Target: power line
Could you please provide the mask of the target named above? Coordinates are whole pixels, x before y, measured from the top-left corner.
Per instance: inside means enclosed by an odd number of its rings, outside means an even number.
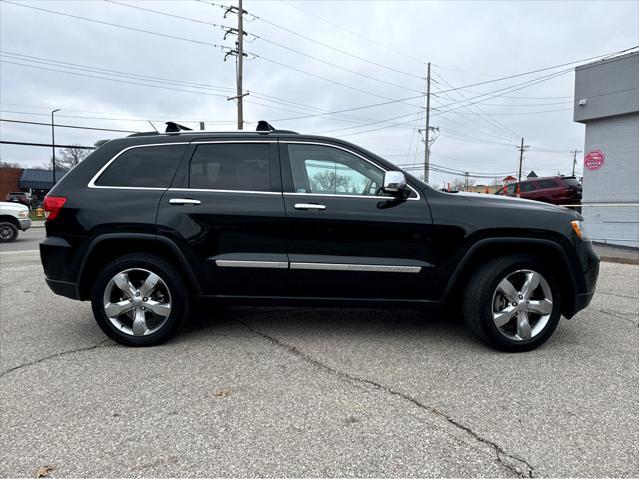
[[[488,119],[490,123],[494,125],[498,129],[505,133],[509,137],[511,136],[515,137],[519,136],[512,130],[506,126],[496,120],[492,119]],[[444,77],[439,74],[435,72],[435,75],[439,77],[448,87],[454,88],[454,86],[447,81]],[[459,89],[454,92],[464,100],[467,100],[467,98]],[[473,108],[481,113],[479,114],[486,113],[482,108],[477,105],[470,105],[475,107]]]
[[[93,150],[97,148],[95,147],[84,146],[78,145],[61,145],[55,144],[57,145],[43,143],[21,142],[0,140],[0,144],[5,144],[23,146],[28,146],[45,147],[49,148],[53,147],[60,148],[67,148],[86,149]]]
[[[491,80],[470,84],[441,91],[437,93],[444,93],[451,91],[470,88],[486,84],[502,81],[545,71],[552,70],[566,66],[598,59],[603,59],[625,53],[639,48],[639,44],[632,47],[619,51],[607,54],[594,56],[589,58],[572,61],[548,67],[538,69],[516,74],[506,76]]]
[[[315,14],[303,9],[298,6],[283,0],[280,0],[281,2],[302,12],[310,16],[315,19],[318,19],[326,23],[342,30],[352,35],[357,36],[363,39],[367,42],[371,43],[386,49],[392,52],[405,57],[413,60],[423,65],[426,63],[423,60],[409,55],[402,51],[388,46],[381,43],[375,40],[348,29],[338,24],[332,22]]]
[[[0,0],[2,2],[22,7],[49,13],[72,18],[90,22],[114,27],[167,38],[203,45],[217,47],[223,49],[227,47],[211,43],[197,40],[158,32],[151,31],[123,25],[84,17],[33,6],[19,3],[8,0]]]
[[[316,61],[365,78],[394,87],[419,93],[419,91],[410,89],[403,85],[379,79],[355,70],[350,69],[326,60],[314,56],[293,48],[287,46],[269,39],[263,36],[251,33],[245,32],[252,36],[265,42],[306,57]],[[118,5],[165,16],[193,22],[207,25],[229,30],[230,28],[224,25],[200,20],[151,9],[127,4],[111,0],[104,0],[104,1]],[[254,16],[248,12],[245,11],[246,14]]]
[[[89,130],[103,131],[125,133],[137,133],[137,131],[126,130],[112,129],[101,128],[81,126],[75,125],[71,125],[57,124],[56,122],[55,127]],[[5,122],[24,124],[38,125],[51,127],[51,123],[36,122],[6,119],[0,118],[0,121]]]
[[[418,75],[393,68],[388,66],[345,51],[322,42],[275,23],[262,17],[253,14],[249,14],[255,19],[257,19],[263,22],[286,32],[327,48],[359,60],[396,73],[423,80],[424,78]],[[202,0],[196,0],[202,3],[224,8],[223,5]]]

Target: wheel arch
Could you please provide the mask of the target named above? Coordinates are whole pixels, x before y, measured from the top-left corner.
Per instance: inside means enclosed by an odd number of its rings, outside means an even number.
[[[173,264],[184,276],[189,285],[199,294],[201,293],[200,284],[185,256],[176,244],[168,238],[151,234],[139,233],[109,233],[94,238],[89,245],[80,266],[77,278],[78,297],[83,300],[89,299],[91,295],[91,288],[95,279],[104,266],[116,258],[137,252],[155,254]]]
[[[560,285],[560,293],[562,300],[561,313],[568,318],[573,317],[575,310],[575,298],[578,290],[575,275],[569,258],[566,252],[558,242],[548,239],[540,238],[502,237],[500,238],[485,238],[477,241],[468,249],[451,276],[444,292],[443,301],[450,302],[460,298],[470,276],[469,271],[494,258],[510,254],[522,254],[522,245],[527,246],[523,252],[543,258],[544,264],[556,274]]]
[[[18,219],[13,216],[9,215],[0,215],[0,222],[8,222],[20,229],[20,224],[18,220]]]

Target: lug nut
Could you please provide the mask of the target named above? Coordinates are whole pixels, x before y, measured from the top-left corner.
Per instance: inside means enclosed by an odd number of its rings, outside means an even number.
[[[145,310],[145,306],[144,308],[142,305],[141,310]]]
[[[523,299],[523,295],[520,294],[519,297],[519,299]]]
[[[514,307],[518,306],[517,305],[517,302],[513,302],[512,305]]]
[[[135,295],[136,297],[140,296],[140,292],[136,292]]]
[[[143,299],[144,302],[148,301],[148,299],[149,298],[145,297]]]

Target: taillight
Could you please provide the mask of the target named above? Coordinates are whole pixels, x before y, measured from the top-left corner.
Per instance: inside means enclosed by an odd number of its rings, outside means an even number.
[[[67,199],[66,197],[45,196],[43,205],[46,215],[46,221],[55,219],[64,205]]]

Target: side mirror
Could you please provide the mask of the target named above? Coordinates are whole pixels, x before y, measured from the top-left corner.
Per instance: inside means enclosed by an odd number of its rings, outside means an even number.
[[[383,182],[382,191],[396,197],[400,197],[404,198],[408,196],[409,192],[407,184],[406,179],[403,173],[399,171],[387,171],[384,175]]]

